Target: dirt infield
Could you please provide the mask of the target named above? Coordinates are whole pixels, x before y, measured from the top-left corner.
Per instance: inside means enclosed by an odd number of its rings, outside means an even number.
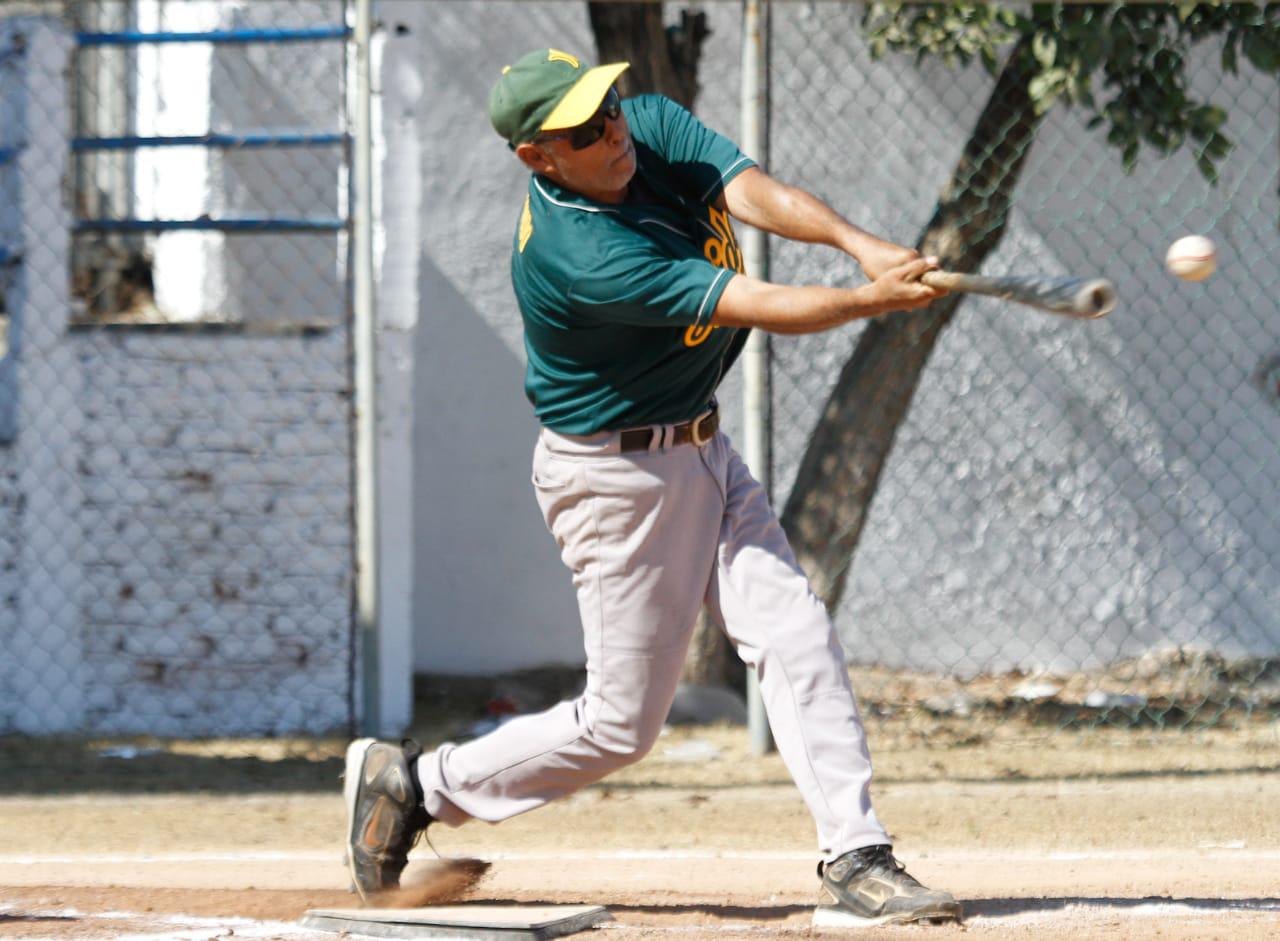
[[[949,884],[965,899],[967,918],[963,927],[878,929],[861,937],[954,939],[975,934],[997,938],[1206,938],[1273,939],[1280,924],[1280,899],[1251,893],[1235,898],[1189,892],[1155,895],[1080,891],[1042,892],[1049,886],[1107,883],[1112,887],[1170,883],[1160,862],[1135,880],[1133,870],[1147,865],[1134,859],[1048,863],[1017,855],[967,858],[948,856],[920,860],[914,868],[924,876]],[[499,859],[492,879],[471,896],[475,903],[589,902],[607,905],[615,920],[605,941],[679,934],[683,937],[749,938],[815,935],[809,924],[813,894],[808,864],[797,860],[566,859],[550,855],[544,858]],[[295,919],[308,908],[349,906],[351,897],[341,890],[191,889],[136,887],[6,888],[0,907],[0,935],[24,939],[131,939],[282,938],[317,941],[327,936],[300,928]],[[1083,868],[1092,873],[1082,884],[1071,877]],[[1280,867],[1270,859],[1271,886]],[[561,879],[547,879],[549,869],[562,871]]]
[[[1280,932],[1280,740],[1273,725],[1190,734],[1105,730],[948,738],[936,729],[933,744],[878,733],[876,805],[914,873],[961,896],[968,914],[964,927],[878,929],[862,937],[1135,938],[1275,938]],[[295,923],[305,908],[350,906],[340,857],[341,805],[336,777],[341,741],[280,749],[280,743],[184,743],[102,747],[89,742],[62,759],[9,740],[0,751],[0,938],[201,941],[208,938],[325,938]],[[644,762],[562,803],[494,827],[477,825],[431,834],[438,851],[494,859],[492,872],[467,898],[474,903],[605,903],[617,920],[601,930],[617,941],[664,936],[746,938],[807,936],[816,887],[812,825],[777,757],[751,758],[741,729],[672,730]],[[45,778],[61,766],[60,787]]]

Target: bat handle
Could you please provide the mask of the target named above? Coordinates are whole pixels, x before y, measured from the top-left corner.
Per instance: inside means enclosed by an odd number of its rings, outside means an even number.
[[[931,270],[926,272],[921,276],[920,281],[930,287],[945,290],[957,290],[962,288],[965,280],[965,275],[942,270]]]

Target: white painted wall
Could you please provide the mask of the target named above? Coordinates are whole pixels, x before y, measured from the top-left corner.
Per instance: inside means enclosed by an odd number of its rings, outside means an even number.
[[[503,39],[529,30],[530,15],[518,4],[420,4],[379,3],[379,16],[387,32],[382,84],[387,154],[385,204],[396,208],[387,214],[387,262],[379,296],[419,311],[415,355],[414,663],[419,671],[483,673],[548,662],[575,663],[583,659],[576,607],[568,580],[536,508],[527,479],[536,426],[522,392],[523,356],[519,321],[507,282],[510,238],[525,184],[511,155],[489,129],[484,108],[490,78],[506,63]],[[558,44],[580,49],[588,41],[584,4],[565,3],[537,9]]]
[[[1276,266],[1260,263],[1259,245],[1274,243],[1278,93],[1274,81],[1227,80],[1203,91],[1237,111],[1229,129],[1239,145],[1220,187],[1210,191],[1184,155],[1164,164],[1146,159],[1132,177],[1076,113],[1056,111],[1036,143],[1010,231],[987,270],[1039,273],[1102,271],[1118,283],[1123,307],[1104,324],[1065,324],[992,302],[969,301],[939,346],[884,478],[837,622],[851,659],[969,672],[990,669],[1087,666],[1167,644],[1196,640],[1230,652],[1275,653],[1280,646],[1280,544],[1274,481],[1280,473],[1280,410],[1252,377],[1262,359],[1279,351]],[[527,488],[527,461],[535,429],[520,388],[523,366],[519,317],[508,283],[509,242],[527,178],[487,125],[484,100],[501,66],[541,44],[592,57],[584,3],[439,3],[387,2],[378,8],[388,30],[385,105],[398,178],[417,177],[395,197],[418,206],[389,223],[388,242],[418,243],[417,440],[417,669],[474,673],[582,658],[572,593]],[[774,9],[773,171],[810,188],[873,231],[910,244],[926,221],[991,84],[985,73],[870,59],[858,33],[858,8],[839,4],[781,4]],[[775,340],[776,494],[782,503],[810,428],[858,334],[855,327],[825,337]],[[732,4],[707,4],[714,32],[704,52],[698,112],[713,128],[737,134],[738,8]],[[1159,263],[1172,236],[1210,230],[1223,250],[1224,272],[1202,289],[1173,282]],[[828,250],[775,243],[772,275],[783,283],[857,283],[855,266]],[[735,378],[724,391],[732,436],[739,417]]]
[[[1195,90],[1232,112],[1228,131],[1237,145],[1216,188],[1202,180],[1185,151],[1164,162],[1146,154],[1131,176],[1080,112],[1056,109],[1039,135],[1022,180],[1010,230],[986,271],[1040,273],[1101,272],[1117,282],[1122,307],[1107,321],[1084,325],[1057,321],[991,301],[969,300],[941,340],[886,471],[837,618],[848,654],[857,661],[971,673],[994,669],[1074,669],[1107,663],[1156,647],[1195,642],[1229,655],[1274,655],[1280,647],[1280,448],[1280,403],[1255,378],[1261,364],[1280,350],[1280,268],[1250,261],[1273,236],[1280,209],[1276,191],[1280,90],[1273,78],[1221,76],[1218,49],[1206,48],[1191,59]],[[833,21],[849,12],[819,6],[811,23],[798,16],[775,50],[784,62],[799,45],[836,74],[858,75],[858,93],[832,100],[816,93],[827,76],[780,82],[775,98],[775,170],[859,211],[869,228],[909,242],[923,225],[991,86],[979,68],[958,75],[935,63],[916,71],[895,60],[877,63]],[[789,488],[807,434],[854,336],[846,344],[818,339],[778,345],[780,382],[779,493]],[[1175,236],[1192,231],[1208,231],[1220,245],[1223,271],[1204,286],[1181,283],[1163,271],[1163,252]],[[848,276],[803,247],[778,248],[776,274],[794,282]],[[838,138],[824,145],[818,127]]]
[[[485,104],[494,76],[528,48],[542,43],[579,52],[593,47],[584,3],[440,3],[427,6],[405,0],[377,5],[387,35],[382,83],[387,153],[387,224],[388,263],[380,296],[420,310],[415,354],[415,665],[419,671],[480,674],[548,663],[581,663],[584,658],[576,602],[566,572],[537,509],[528,479],[537,426],[523,391],[524,358],[522,328],[509,284],[510,244],[528,176],[489,126]],[[703,115],[728,130],[736,120],[736,6],[716,3],[707,8],[716,25],[713,93]],[[738,425],[738,382],[735,376],[724,386],[730,430]],[[394,289],[390,289],[392,252],[397,259]]]

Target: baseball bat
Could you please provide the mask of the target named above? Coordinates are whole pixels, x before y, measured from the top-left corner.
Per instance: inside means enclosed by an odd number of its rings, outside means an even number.
[[[1116,305],[1115,288],[1109,280],[1101,278],[1053,277],[1022,277],[1016,276],[990,277],[935,270],[925,273],[920,280],[927,285],[955,292],[979,294],[1017,302],[1060,315],[1080,319],[1098,319],[1110,313]]]

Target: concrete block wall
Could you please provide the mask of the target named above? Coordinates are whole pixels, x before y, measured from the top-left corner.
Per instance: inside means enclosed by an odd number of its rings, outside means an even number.
[[[344,725],[348,714],[352,569],[348,383],[344,331],[261,336],[192,327],[172,332],[95,328],[69,337],[84,378],[79,462],[85,599],[86,726],[100,731],[146,727],[157,734],[320,732]]]

